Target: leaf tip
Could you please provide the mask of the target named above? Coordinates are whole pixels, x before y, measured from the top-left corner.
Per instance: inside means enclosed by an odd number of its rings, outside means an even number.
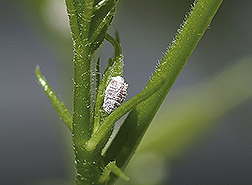
[[[35,73],[38,79],[41,77],[41,74],[39,65],[36,65]]]
[[[37,72],[35,73],[40,72],[40,68],[39,65],[36,65],[36,67],[35,72]]]

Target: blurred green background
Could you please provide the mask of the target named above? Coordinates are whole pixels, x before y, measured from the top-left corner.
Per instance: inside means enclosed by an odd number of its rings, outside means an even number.
[[[252,57],[251,53],[252,47],[252,16],[251,12],[252,4],[251,0],[230,0],[224,2],[206,33],[193,53],[173,87],[147,133],[139,149],[127,169],[126,173],[131,179],[130,183],[119,180],[118,184],[152,185],[156,184],[197,185],[223,185],[252,184],[252,100]],[[0,0],[0,122],[0,185],[71,184],[73,179],[73,161],[71,147],[71,135],[58,116],[41,88],[37,83],[34,71],[36,65],[40,65],[42,73],[70,110],[72,97],[72,57],[71,40],[63,0]],[[121,43],[125,57],[125,78],[129,86],[127,99],[131,98],[142,90],[153,72],[157,62],[162,56],[184,18],[185,13],[189,11],[193,0],[121,0],[118,7],[116,16],[109,33],[114,34],[115,30],[119,32]],[[96,56],[102,56],[102,70],[106,65],[108,57],[113,54],[112,47],[105,42],[101,49],[97,52]]]

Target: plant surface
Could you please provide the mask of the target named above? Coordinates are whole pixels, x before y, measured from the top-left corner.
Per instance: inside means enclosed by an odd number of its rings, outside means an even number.
[[[170,89],[186,62],[209,25],[223,0],[201,0],[195,1],[191,11],[181,26],[176,36],[170,45],[164,56],[143,91],[122,105],[110,114],[105,112],[103,106],[105,91],[112,78],[119,76],[123,77],[123,55],[119,41],[108,34],[107,31],[113,19],[118,1],[116,0],[65,0],[67,8],[71,30],[73,43],[74,81],[73,106],[73,114],[70,113],[65,106],[58,98],[40,72],[39,67],[36,68],[36,74],[39,82],[48,96],[56,110],[65,122],[73,136],[73,148],[75,153],[76,181],[77,184],[113,184],[118,176],[126,180],[130,179],[121,171],[125,168],[135,151],[149,125]],[[100,78],[100,59],[94,60],[95,51],[100,47],[105,39],[114,46],[114,56],[108,60],[107,68]],[[104,152],[104,148],[108,141],[112,133],[115,122],[128,112],[130,112],[109,147]]]

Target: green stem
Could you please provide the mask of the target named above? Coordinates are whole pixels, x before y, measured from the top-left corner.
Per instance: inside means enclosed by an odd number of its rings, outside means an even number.
[[[96,67],[96,73],[95,71],[96,75],[96,94],[98,94],[100,83],[101,74],[100,67],[100,56],[97,60]]]
[[[116,160],[119,167],[124,169],[134,152],[153,118],[174,82],[194,49],[210,24],[214,16],[222,2],[222,0],[198,0],[193,9],[179,31],[175,39],[172,43],[147,85],[149,88],[160,80],[160,76],[165,75],[166,79],[167,79],[163,86],[159,91],[155,92],[152,96],[135,107],[131,112],[120,129],[117,135],[108,149],[105,155],[105,162],[107,161]],[[116,179],[113,179],[109,182],[111,183]]]
[[[82,7],[76,7],[79,8],[83,8],[83,21],[80,25],[82,26],[80,37],[81,35],[81,45],[74,45],[74,77],[73,112],[73,141],[75,156],[75,162],[77,175],[76,176],[76,181],[77,185],[90,184],[97,184],[101,172],[100,165],[100,154],[96,152],[88,152],[82,147],[81,143],[88,140],[91,134],[92,123],[91,122],[91,102],[91,59],[92,51],[91,44],[89,40],[89,32],[90,24],[92,17],[94,0],[86,0],[81,2],[83,3]]]

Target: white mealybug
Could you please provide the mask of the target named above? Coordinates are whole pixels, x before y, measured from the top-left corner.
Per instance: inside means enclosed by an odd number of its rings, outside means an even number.
[[[112,79],[108,85],[105,91],[105,94],[103,106],[104,110],[109,114],[119,107],[123,102],[125,99],[127,94],[127,90],[128,84],[125,83],[123,78],[120,76],[115,76],[117,77],[112,77]]]

